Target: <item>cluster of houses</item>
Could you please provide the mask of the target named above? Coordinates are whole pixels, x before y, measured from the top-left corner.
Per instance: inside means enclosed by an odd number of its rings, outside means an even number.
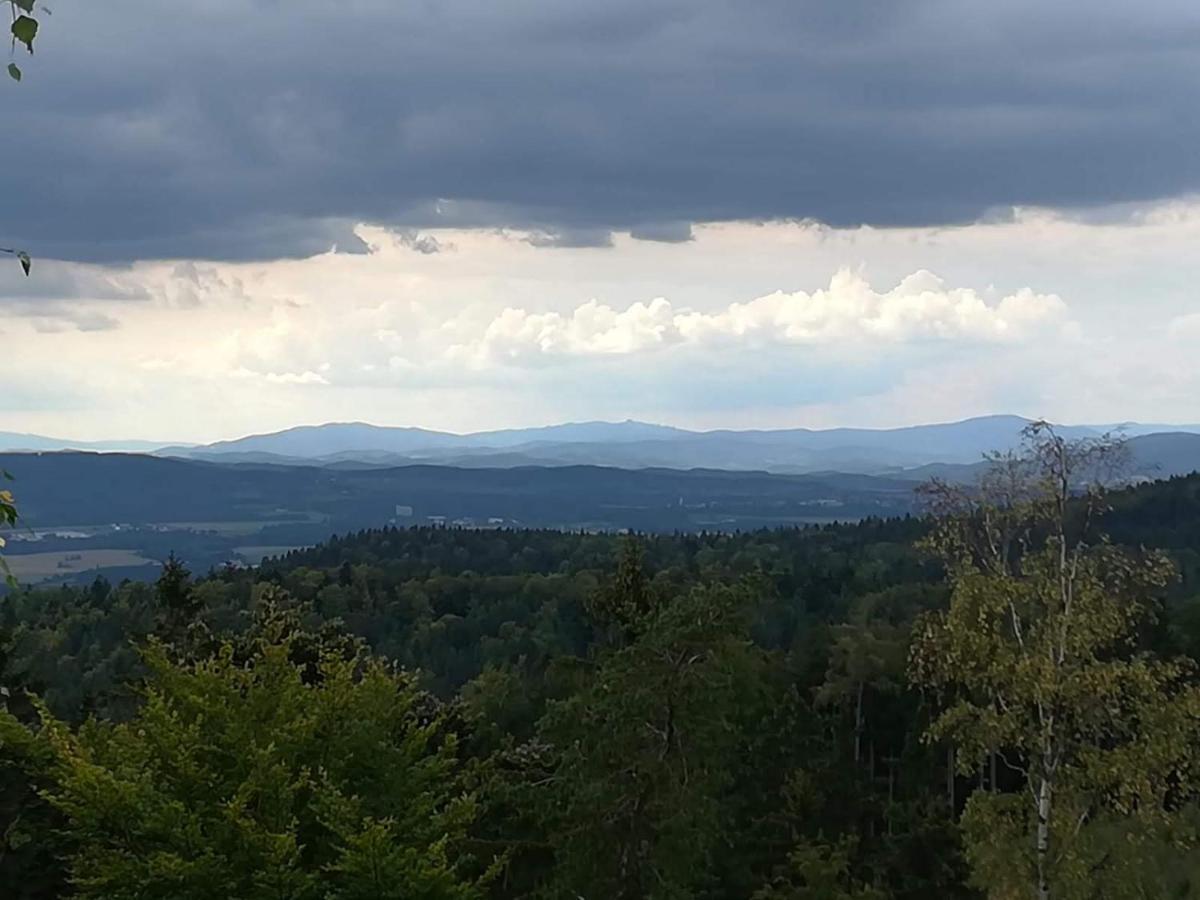
[[[395,514],[389,523],[402,526],[412,526],[420,524],[438,527],[487,528],[499,528],[516,523],[503,517],[459,517],[451,519],[443,515],[430,515],[422,517],[416,517],[413,506],[397,504],[395,508]]]

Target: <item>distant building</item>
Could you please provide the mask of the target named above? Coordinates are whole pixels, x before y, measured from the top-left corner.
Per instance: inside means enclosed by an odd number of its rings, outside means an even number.
[[[397,504],[395,507],[395,518],[411,518],[414,513],[413,507],[409,505],[401,505]]]
[[[504,524],[506,520],[502,517],[489,517],[487,520],[488,525],[493,526],[499,526]]]
[[[435,515],[433,516],[428,516],[427,521],[432,525],[445,525],[446,521],[446,516]]]

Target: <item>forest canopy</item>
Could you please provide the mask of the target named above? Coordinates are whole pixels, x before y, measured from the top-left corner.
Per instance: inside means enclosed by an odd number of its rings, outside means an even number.
[[[0,616],[6,708],[0,727],[0,878],[22,898],[99,897],[491,897],[675,898],[1186,897],[1197,891],[1197,651],[1200,646],[1200,475],[1116,490],[1084,476],[1103,449],[1035,432],[1026,455],[997,461],[993,479],[971,490],[935,486],[932,515],[793,529],[663,535],[393,527],[349,534],[252,569],[225,569],[196,578],[174,559],[155,586],[129,582],[20,591],[6,598]]]

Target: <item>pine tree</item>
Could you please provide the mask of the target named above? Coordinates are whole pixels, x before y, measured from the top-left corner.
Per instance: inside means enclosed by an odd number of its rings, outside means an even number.
[[[168,642],[175,643],[183,640],[189,627],[195,620],[200,610],[200,603],[191,581],[191,572],[172,552],[163,565],[162,571],[155,584],[155,594],[158,607],[158,635]]]
[[[643,543],[635,535],[626,535],[621,540],[615,574],[588,600],[587,611],[602,639],[611,644],[621,645],[634,640],[647,624],[659,601],[645,571]]]
[[[721,795],[730,783],[738,745],[736,721],[740,700],[753,682],[756,658],[748,638],[748,598],[743,591],[725,588],[700,588],[657,605],[637,622],[629,643],[600,651],[586,687],[580,693],[552,705],[540,727],[541,746],[550,749],[549,771],[535,795],[556,860],[547,895],[624,900],[691,898],[709,874],[709,862],[721,835]]]

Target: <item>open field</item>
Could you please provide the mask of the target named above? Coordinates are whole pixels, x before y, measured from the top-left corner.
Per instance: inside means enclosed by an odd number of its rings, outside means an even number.
[[[19,581],[28,584],[105,568],[141,566],[157,566],[158,564],[135,551],[124,549],[83,549],[77,550],[8,555],[7,560],[12,573]]]

